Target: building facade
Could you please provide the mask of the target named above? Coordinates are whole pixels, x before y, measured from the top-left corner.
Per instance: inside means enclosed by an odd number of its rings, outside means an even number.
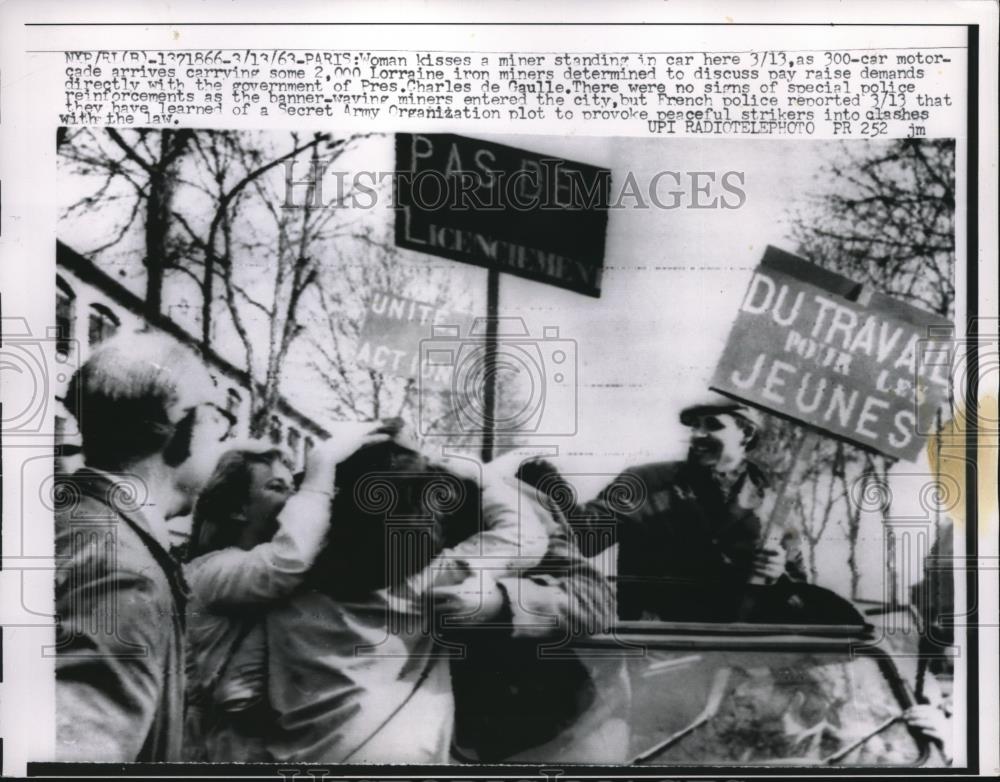
[[[96,345],[120,331],[153,330],[163,332],[201,352],[196,338],[167,317],[148,318],[143,300],[92,262],[61,242],[57,242],[56,337],[55,349],[58,357],[73,367],[82,365]],[[330,436],[323,427],[282,399],[270,418],[266,438],[292,452],[298,470],[303,466],[306,454],[315,443]],[[201,354],[220,388],[224,389],[227,408],[237,419],[237,435],[248,435],[250,413],[250,375],[213,351]],[[70,472],[83,464],[79,452],[79,436],[72,418],[61,404],[69,380],[68,375],[54,388],[56,399],[56,472]]]

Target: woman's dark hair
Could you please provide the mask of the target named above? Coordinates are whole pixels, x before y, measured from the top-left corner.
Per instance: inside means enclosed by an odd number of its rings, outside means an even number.
[[[247,501],[252,479],[252,464],[271,465],[281,462],[291,469],[287,453],[278,448],[261,451],[238,449],[230,450],[221,457],[212,475],[199,496],[194,508],[191,534],[186,557],[190,560],[210,552],[236,545],[242,530],[242,511]]]
[[[453,546],[478,532],[481,526],[481,491],[476,483],[458,476],[410,449],[391,441],[364,447],[337,466],[330,536],[311,572],[310,581],[315,588],[340,599],[359,599],[375,590],[398,585],[427,566],[442,549]]]

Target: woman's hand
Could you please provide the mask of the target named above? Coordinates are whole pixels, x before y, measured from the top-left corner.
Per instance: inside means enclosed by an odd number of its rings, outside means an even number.
[[[333,425],[331,438],[316,445],[309,453],[301,489],[332,493],[336,466],[363,447],[392,439],[390,434],[377,431],[379,424],[371,422],[348,422]]]

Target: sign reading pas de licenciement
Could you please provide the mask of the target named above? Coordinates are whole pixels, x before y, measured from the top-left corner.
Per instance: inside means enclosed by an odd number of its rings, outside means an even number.
[[[515,275],[596,297],[600,295],[610,184],[610,170],[480,140],[448,134],[396,134],[397,175],[394,180],[395,241],[398,246]]]
[[[715,389],[894,458],[913,460],[919,452],[924,438],[931,430],[937,409],[947,401],[950,380],[948,362],[942,360],[952,327],[946,319],[878,293],[866,294],[859,284],[770,246],[751,281],[711,384]]]

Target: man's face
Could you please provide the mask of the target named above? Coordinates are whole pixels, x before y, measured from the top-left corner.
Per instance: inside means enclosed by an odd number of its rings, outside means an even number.
[[[232,429],[232,420],[219,408],[211,403],[203,403],[189,409],[184,415],[191,418],[192,423],[189,454],[185,460],[175,467],[175,485],[186,500],[183,507],[177,509],[177,515],[184,515],[190,511],[196,497],[212,475],[221,456],[231,446],[227,441]]]
[[[746,453],[746,433],[729,414],[707,414],[698,418],[691,427],[689,460],[697,464],[723,471],[734,469],[744,460]]]
[[[183,515],[190,512],[195,499],[212,475],[219,460],[232,443],[226,442],[232,433],[234,419],[221,405],[223,400],[208,370],[202,364],[191,361],[175,370],[184,379],[177,389],[178,397],[174,402],[168,415],[174,427],[190,426],[190,443],[187,458],[175,464],[173,479],[183,505],[175,511],[176,515]]]

